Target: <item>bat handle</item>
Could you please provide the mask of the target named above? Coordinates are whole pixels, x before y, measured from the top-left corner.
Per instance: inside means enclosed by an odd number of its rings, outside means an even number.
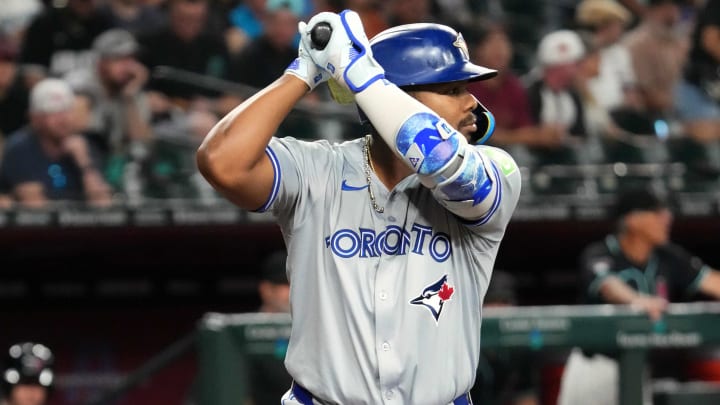
[[[311,29],[310,33],[310,37],[312,45],[312,48],[322,50],[326,47],[329,41],[332,34],[332,28],[329,23],[325,22],[320,22]]]

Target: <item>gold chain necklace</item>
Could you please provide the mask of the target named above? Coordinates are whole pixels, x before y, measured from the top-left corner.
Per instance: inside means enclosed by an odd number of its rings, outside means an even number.
[[[372,205],[373,209],[378,213],[384,213],[384,207],[381,207],[377,204],[375,196],[372,189],[371,180],[372,166],[370,154],[370,146],[371,136],[369,134],[365,136],[363,148],[364,158],[364,164],[367,186],[368,191]]]

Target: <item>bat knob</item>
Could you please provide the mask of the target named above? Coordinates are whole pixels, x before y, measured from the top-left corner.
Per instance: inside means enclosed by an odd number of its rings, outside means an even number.
[[[332,28],[329,23],[324,22],[320,22],[313,27],[310,32],[311,46],[314,49],[323,50],[327,45],[330,39],[332,32]]]

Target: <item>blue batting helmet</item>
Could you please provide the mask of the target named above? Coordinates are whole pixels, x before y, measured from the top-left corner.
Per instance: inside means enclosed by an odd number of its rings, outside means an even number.
[[[489,79],[497,75],[497,71],[474,64],[469,60],[469,51],[462,34],[445,25],[430,23],[415,23],[392,27],[377,34],[370,42],[374,58],[385,69],[385,78],[399,87],[467,81],[476,81]],[[480,144],[486,141],[494,130],[495,122],[493,115],[478,101],[478,131],[473,138],[474,143]]]
[[[417,23],[397,26],[386,30],[376,35],[370,42],[374,58],[384,68],[386,79],[400,87],[427,84],[444,83],[467,80],[474,81],[492,78],[496,75],[497,71],[473,64],[469,60],[469,52],[465,41],[460,33],[445,25],[430,23]]]

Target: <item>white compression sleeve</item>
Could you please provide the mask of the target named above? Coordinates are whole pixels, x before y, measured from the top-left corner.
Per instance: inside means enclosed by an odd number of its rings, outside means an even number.
[[[410,116],[423,112],[434,114],[429,108],[393,84],[385,80],[379,80],[369,86],[364,90],[355,94],[355,100],[364,113],[387,144],[394,147],[396,143],[396,135],[403,124]]]
[[[433,177],[453,171],[459,163],[457,161],[459,153],[467,142],[464,136],[426,106],[415,99],[396,86],[384,80],[378,80],[356,95],[356,101],[385,142],[392,147],[411,169],[423,177],[424,183],[429,187],[442,181]]]

